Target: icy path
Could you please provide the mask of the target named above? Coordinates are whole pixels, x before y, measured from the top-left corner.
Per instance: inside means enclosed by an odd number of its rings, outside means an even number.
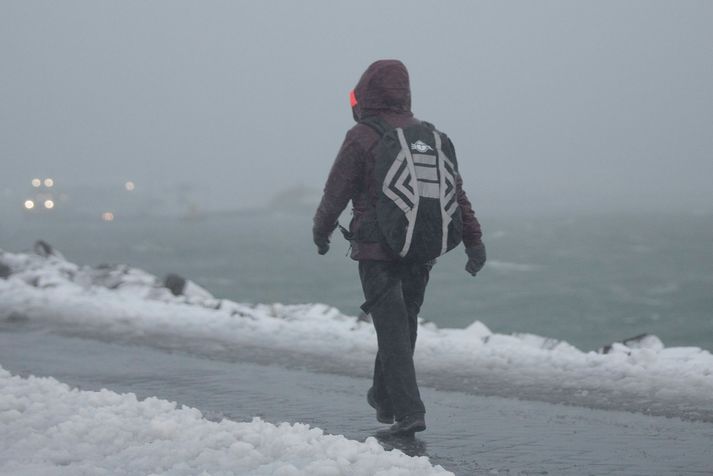
[[[397,444],[408,453],[428,455],[432,462],[460,475],[481,474],[623,474],[630,475],[711,474],[713,470],[713,424],[676,419],[469,395],[426,388],[422,390],[428,409],[428,430],[416,440]],[[44,375],[90,390],[105,387],[117,392],[134,392],[141,398],[156,396],[198,408],[209,418],[217,420],[223,417],[245,421],[257,415],[270,422],[303,422],[352,439],[365,440],[380,428],[363,399],[368,380],[269,366],[212,360],[183,354],[173,354],[153,349],[58,336],[42,331],[4,327],[0,332],[0,364],[13,373]]]
[[[193,352],[229,360],[245,360],[275,363],[281,359],[309,362],[311,369],[355,376],[371,368],[377,340],[372,325],[324,304],[288,305],[251,305],[212,297],[209,292],[188,281],[182,295],[174,296],[157,277],[139,269],[122,266],[79,266],[40,248],[37,254],[0,252],[0,262],[8,276],[0,281],[0,321],[37,325],[85,337],[144,344],[164,349]],[[530,334],[495,334],[477,320],[465,329],[442,329],[427,323],[420,325],[415,357],[421,381],[435,387],[484,395],[506,396],[515,395],[525,399],[645,413],[713,422],[713,356],[708,350],[692,347],[666,347],[655,335],[611,345],[607,353],[582,351],[565,342]]]

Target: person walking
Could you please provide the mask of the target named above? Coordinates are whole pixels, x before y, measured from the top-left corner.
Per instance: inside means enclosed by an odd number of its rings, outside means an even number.
[[[466,271],[474,276],[482,269],[486,259],[481,227],[464,190],[451,140],[430,124],[419,120],[412,114],[409,74],[404,64],[397,60],[379,60],[368,66],[350,95],[353,118],[357,123],[348,132],[329,173],[322,198],[313,219],[313,239],[321,256],[329,251],[331,233],[337,228],[339,217],[351,200],[353,216],[348,229],[342,230],[351,243],[351,258],[358,261],[360,278],[365,300],[362,310],[371,316],[377,335],[378,349],[374,365],[373,384],[367,392],[367,402],[375,409],[378,422],[393,425],[385,432],[391,435],[409,435],[426,429],[425,410],[416,379],[413,357],[417,336],[418,319],[430,273],[437,257],[463,241],[467,257]]]

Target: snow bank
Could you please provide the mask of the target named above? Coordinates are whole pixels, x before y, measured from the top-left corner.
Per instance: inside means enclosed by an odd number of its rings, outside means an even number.
[[[12,376],[0,366],[0,473],[18,475],[52,474],[57,475],[91,474],[96,475],[214,475],[335,476],[339,475],[366,476],[453,475],[439,466],[432,466],[426,457],[410,457],[397,450],[385,451],[373,437],[362,443],[346,439],[342,436],[326,435],[320,429],[297,423],[274,425],[257,418],[248,423],[229,421],[211,422],[203,418],[199,410],[152,397],[139,402],[134,394],[119,394],[105,390],[97,392],[79,391],[50,378],[23,378]]]
[[[81,267],[65,260],[61,256],[5,253],[0,251],[0,261],[13,271],[8,278],[0,280],[0,319],[26,319],[109,338],[138,339],[158,345],[197,349],[205,352],[226,351],[244,346],[256,346],[275,350],[274,354],[294,352],[314,356],[333,365],[369,368],[376,349],[376,336],[371,324],[340,313],[337,309],[321,304],[295,305],[249,305],[213,298],[204,290],[194,294],[174,296],[151,274],[125,266],[103,267]],[[649,402],[669,402],[675,405],[709,410],[713,388],[713,354],[695,347],[666,348],[656,336],[609,346],[606,353],[584,352],[565,342],[529,334],[502,335],[493,333],[479,321],[465,329],[440,329],[430,323],[420,325],[416,359],[420,375],[449,375],[476,381],[485,377],[515,385],[568,390],[586,395],[589,390],[627,396],[638,396]]]

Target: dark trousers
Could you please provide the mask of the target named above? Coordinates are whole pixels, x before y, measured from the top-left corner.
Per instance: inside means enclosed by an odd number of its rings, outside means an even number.
[[[408,264],[384,261],[359,261],[360,278],[366,302],[363,307],[364,311],[370,314],[377,334],[378,350],[375,361],[373,383],[374,395],[379,405],[392,410],[397,421],[408,415],[426,412],[417,385],[413,356],[417,335],[417,317],[422,305],[432,263],[424,264]]]

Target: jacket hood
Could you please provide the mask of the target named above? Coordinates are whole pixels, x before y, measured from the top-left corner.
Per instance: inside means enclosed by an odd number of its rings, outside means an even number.
[[[411,115],[411,97],[408,71],[403,63],[397,60],[380,60],[371,64],[362,75],[353,92],[357,103],[353,107],[354,119],[358,121],[365,117],[389,111]]]

